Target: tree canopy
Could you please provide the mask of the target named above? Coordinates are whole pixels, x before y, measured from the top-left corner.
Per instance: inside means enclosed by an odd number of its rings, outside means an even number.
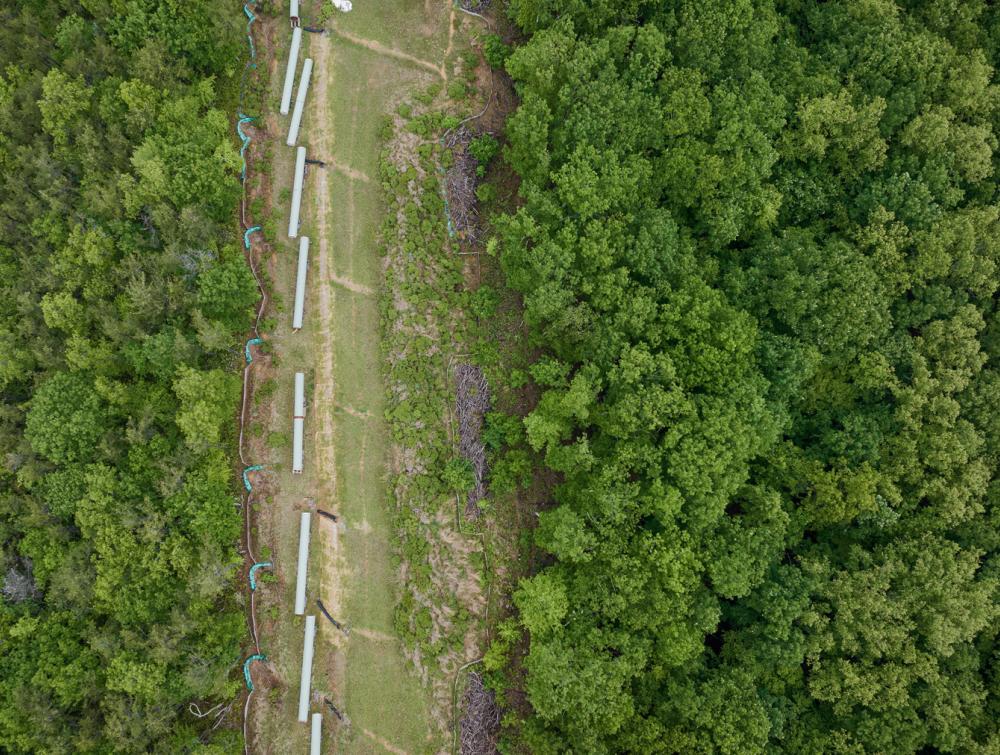
[[[999,9],[983,0],[829,0],[712,0],[661,2],[510,0],[510,15],[531,38],[505,60],[521,100],[507,124],[506,157],[521,178],[521,206],[496,223],[507,282],[523,295],[526,324],[544,356],[531,372],[542,396],[525,421],[528,444],[559,481],[534,537],[553,560],[515,594],[521,623],[530,640],[524,683],[533,712],[520,729],[531,752],[990,752],[1000,747],[998,422],[1000,206],[997,188]]]
[[[232,474],[233,418],[238,398],[239,331],[245,330],[258,293],[235,236],[240,160],[230,123],[244,46],[239,9],[212,1],[98,2],[15,0],[0,10],[0,391],[0,566],[4,598],[0,605],[0,750],[7,752],[192,752],[203,746],[209,728],[186,713],[188,701],[230,699],[239,687],[239,644],[245,630],[232,590],[240,529]],[[220,746],[234,735],[215,734]]]

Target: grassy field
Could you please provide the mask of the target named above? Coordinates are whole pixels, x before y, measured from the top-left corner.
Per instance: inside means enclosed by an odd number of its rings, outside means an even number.
[[[444,1],[381,0],[356,3],[354,12],[327,21],[328,36],[304,34],[303,55],[313,56],[316,67],[300,138],[312,157],[326,161],[327,168],[311,167],[303,194],[303,233],[312,239],[305,326],[298,334],[290,331],[296,243],[285,236],[294,149],[284,145],[288,118],[271,118],[273,188],[278,234],[272,266],[276,327],[267,334],[273,362],[260,376],[273,375],[276,391],[258,410],[264,429],[261,445],[273,495],[261,505],[258,543],[267,545],[276,564],[276,577],[260,593],[261,647],[269,657],[276,679],[254,704],[254,751],[281,753],[306,751],[309,732],[295,720],[304,622],[292,614],[299,511],[321,508],[339,515],[338,526],[314,516],[309,583],[309,612],[318,597],[352,632],[347,638],[319,615],[312,710],[324,712],[325,752],[442,752],[447,745],[429,718],[426,691],[408,667],[392,624],[397,589],[391,555],[387,483],[388,443],[383,415],[384,389],[381,381],[377,292],[382,275],[375,235],[384,209],[376,177],[382,120],[404,94],[441,79],[450,45],[450,6]],[[308,386],[304,475],[290,475],[292,378],[295,371],[306,371]],[[272,81],[281,86],[290,31],[278,22],[275,37],[278,70]],[[322,704],[322,696],[332,699],[350,721],[341,726]],[[305,3],[303,18],[318,17],[319,3]],[[271,93],[275,112],[280,91]]]

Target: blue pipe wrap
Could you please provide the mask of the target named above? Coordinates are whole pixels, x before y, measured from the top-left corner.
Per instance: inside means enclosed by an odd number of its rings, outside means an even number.
[[[259,654],[255,654],[248,657],[243,664],[243,671],[247,688],[249,692],[254,692],[254,686],[250,674],[249,665],[255,661],[266,661],[267,659],[265,655]]]
[[[241,181],[245,182],[247,167],[245,152],[251,140],[249,136],[243,132],[242,127],[244,123],[249,123],[256,119],[252,117],[240,114],[239,120],[237,122],[237,131],[241,139],[242,143],[240,154],[242,162],[241,175]]]
[[[256,337],[248,340],[245,346],[245,360],[248,365],[252,363],[253,359],[250,347],[254,345],[259,345],[263,342],[261,338]]]
[[[261,465],[254,465],[246,468],[243,472],[243,479],[245,487],[248,492],[252,492],[252,487],[247,474],[251,472],[263,470],[265,468]]]
[[[247,4],[244,4],[243,9],[248,19],[247,28],[247,34],[250,50],[250,56],[252,60],[255,59],[255,48],[251,32],[251,26],[256,18]]]
[[[263,230],[260,225],[254,226],[247,229],[244,234],[244,239],[245,249],[250,250],[250,234]]]
[[[252,565],[249,572],[249,577],[250,587],[252,591],[255,591],[257,587],[256,577],[256,573],[259,569],[272,567],[274,565],[270,562],[259,562]]]

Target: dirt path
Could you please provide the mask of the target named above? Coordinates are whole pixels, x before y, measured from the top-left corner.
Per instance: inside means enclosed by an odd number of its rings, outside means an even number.
[[[448,42],[441,68],[443,77],[447,80],[446,61],[451,54],[454,48],[454,37],[456,14],[453,6],[449,13],[448,28]]]

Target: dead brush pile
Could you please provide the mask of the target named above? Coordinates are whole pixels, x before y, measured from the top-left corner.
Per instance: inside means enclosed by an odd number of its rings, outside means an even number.
[[[468,677],[462,707],[463,713],[460,725],[460,755],[494,755],[498,753],[497,744],[500,732],[501,714],[493,691],[485,687],[481,675],[472,671]]]
[[[460,0],[460,5],[464,10],[481,13],[484,10],[490,6],[492,0]]]
[[[464,125],[450,132],[445,139],[445,146],[452,151],[452,163],[445,176],[445,190],[451,222],[456,235],[463,243],[474,244],[479,240],[480,229],[476,191],[478,180],[476,171],[478,163],[475,157],[468,150],[469,145],[475,135]]]
[[[460,364],[455,368],[456,386],[456,414],[459,436],[459,452],[473,467],[475,484],[468,494],[465,515],[472,519],[476,518],[480,513],[479,502],[485,499],[487,493],[486,480],[488,472],[485,447],[481,439],[484,418],[490,407],[489,387],[485,375],[479,367],[468,364]]]

